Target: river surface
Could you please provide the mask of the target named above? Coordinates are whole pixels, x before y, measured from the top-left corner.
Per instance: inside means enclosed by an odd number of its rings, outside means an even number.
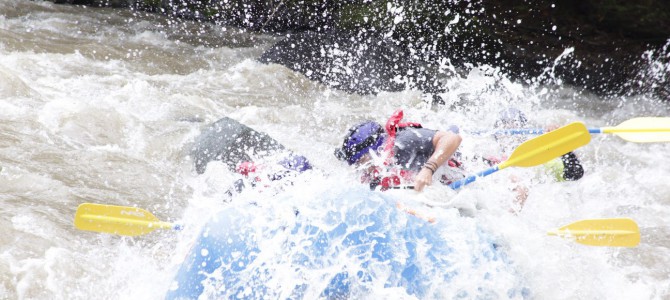
[[[355,174],[332,155],[349,126],[366,118],[384,122],[396,108],[404,108],[406,118],[433,129],[459,125],[464,139],[460,150],[466,157],[492,152],[492,138],[467,132],[491,128],[499,110],[510,105],[522,109],[537,127],[581,121],[589,127],[615,126],[633,117],[670,116],[670,106],[652,97],[643,96],[603,99],[561,84],[540,86],[512,81],[494,69],[478,68],[459,78],[444,79],[446,105],[434,107],[424,102],[420,91],[410,91],[363,96],[332,90],[284,67],[261,64],[254,60],[280,36],[260,35],[233,28],[166,19],[160,16],[131,11],[60,5],[40,1],[4,0],[0,2],[0,255],[0,299],[163,299],[197,229],[213,210],[224,206],[223,194],[235,176],[222,165],[212,163],[205,174],[197,175],[188,154],[193,141],[207,125],[226,115],[273,137],[289,148],[308,157],[316,169],[307,191],[357,184]],[[435,216],[446,215],[477,223],[499,241],[535,299],[670,299],[670,144],[628,143],[615,135],[593,135],[591,143],[576,150],[587,172],[580,181],[560,183],[541,179],[534,168],[508,168],[456,192],[434,185],[422,194],[404,191],[418,209]],[[133,238],[76,230],[72,224],[76,208],[83,202],[135,206],[152,211],[160,220],[184,223],[184,232],[159,231]],[[639,224],[643,238],[638,248],[592,247],[546,235],[546,231],[581,219],[630,217]],[[523,210],[516,214],[509,212],[514,197],[508,177],[515,174],[529,187],[529,197]],[[285,191],[305,199],[299,187]],[[379,290],[370,296],[397,295]],[[550,68],[544,76],[553,77]]]

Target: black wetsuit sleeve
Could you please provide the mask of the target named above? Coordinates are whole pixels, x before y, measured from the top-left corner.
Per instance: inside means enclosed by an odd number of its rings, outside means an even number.
[[[583,177],[584,171],[582,166],[578,158],[573,152],[568,152],[570,153],[565,154],[561,157],[564,167],[563,177],[565,180],[572,181],[578,180]]]

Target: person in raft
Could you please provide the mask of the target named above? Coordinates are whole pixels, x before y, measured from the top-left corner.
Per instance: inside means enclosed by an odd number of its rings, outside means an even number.
[[[248,185],[259,191],[265,191],[270,188],[273,188],[277,191],[282,189],[284,185],[292,185],[295,177],[304,172],[312,169],[312,166],[306,157],[292,153],[283,156],[275,162],[270,159],[258,162],[252,161],[240,161],[237,165],[234,171],[244,177],[234,182],[231,188],[226,191],[227,199],[225,200],[230,201],[234,195],[241,193]]]
[[[557,181],[576,181],[583,177],[584,171],[580,161],[574,152],[569,152],[548,162],[543,165],[546,174]],[[494,124],[495,130],[522,129],[528,126],[528,120],[525,114],[517,108],[511,107],[499,112],[498,118]],[[489,156],[483,158],[485,162],[492,166],[506,160],[511,151],[517,147],[521,142],[522,135],[506,135],[502,133],[498,134],[494,134],[494,138],[498,144],[502,153],[497,156]],[[528,196],[528,189],[519,183],[513,190],[517,193],[516,200],[517,212],[521,210]],[[554,125],[550,125],[543,131],[548,132],[556,129],[560,126]],[[520,180],[514,176],[510,176],[510,180],[517,184]]]
[[[397,110],[388,120],[385,126],[373,121],[365,121],[350,128],[341,147],[335,150],[335,156],[339,159],[364,171],[361,181],[370,184],[371,189],[381,186],[382,190],[413,185],[413,189],[420,192],[427,186],[432,185],[434,175],[444,184],[464,177],[461,165],[454,156],[461,142],[461,137],[458,133],[458,128],[453,126],[447,131],[423,128],[420,124],[411,122],[402,122],[403,116],[403,110]]]

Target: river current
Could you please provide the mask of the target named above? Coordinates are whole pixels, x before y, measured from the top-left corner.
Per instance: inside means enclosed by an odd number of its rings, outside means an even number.
[[[492,151],[492,138],[468,132],[492,128],[499,110],[510,105],[522,109],[536,126],[562,125],[579,120],[589,127],[614,126],[633,117],[670,117],[670,105],[648,95],[606,99],[563,85],[557,77],[552,84],[540,86],[511,80],[493,68],[476,68],[461,77],[444,79],[446,105],[434,106],[425,102],[419,90],[361,96],[330,89],[280,65],[263,64],[254,60],[281,36],[263,35],[229,27],[167,19],[161,16],[127,10],[61,5],[41,1],[1,0],[0,13],[0,299],[162,299],[197,230],[211,211],[226,205],[221,199],[235,176],[221,164],[211,164],[206,173],[197,176],[188,153],[194,140],[206,126],[225,115],[269,135],[294,151],[305,155],[319,171],[304,190],[356,184],[355,174],[332,155],[350,125],[369,118],[382,122],[397,108],[403,108],[406,120],[421,122],[427,128],[461,127],[463,139],[460,152],[472,156]],[[508,168],[456,192],[434,185],[421,194],[398,190],[425,214],[457,216],[467,222],[476,222],[500,241],[535,299],[670,299],[670,183],[670,143],[630,143],[614,135],[593,135],[589,144],[575,151],[585,167],[585,176],[577,182],[542,181],[534,168]],[[185,223],[185,232],[158,231],[134,239],[77,230],[73,225],[75,209],[84,202],[143,207],[162,220]],[[546,231],[583,219],[629,217],[638,223],[643,238],[638,248],[592,247],[546,235]],[[513,174],[526,180],[530,196],[518,214],[508,212],[514,197],[508,177]],[[303,199],[299,183],[287,192]],[[393,295],[381,290],[375,295]],[[544,76],[552,78],[551,68]]]

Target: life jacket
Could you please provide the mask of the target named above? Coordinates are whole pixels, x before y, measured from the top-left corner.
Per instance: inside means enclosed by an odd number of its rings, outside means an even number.
[[[414,122],[402,122],[404,114],[402,110],[398,109],[390,116],[385,125],[384,129],[387,136],[383,144],[382,150],[381,154],[383,158],[383,166],[378,166],[373,169],[371,173],[364,174],[360,181],[365,183],[369,183],[372,190],[381,185],[382,192],[390,188],[401,185],[403,181],[406,182],[411,180],[415,174],[412,171],[396,168],[393,163],[395,139],[398,132],[408,127],[415,128],[422,128],[421,124]]]
[[[394,148],[396,136],[398,132],[408,127],[413,128],[422,128],[421,123],[411,122],[401,122],[403,118],[404,114],[402,110],[398,108],[391,116],[387,121],[385,126],[385,130],[388,136],[384,144],[383,153],[385,153],[385,160],[384,164],[387,165],[391,164],[394,154],[393,148]]]

